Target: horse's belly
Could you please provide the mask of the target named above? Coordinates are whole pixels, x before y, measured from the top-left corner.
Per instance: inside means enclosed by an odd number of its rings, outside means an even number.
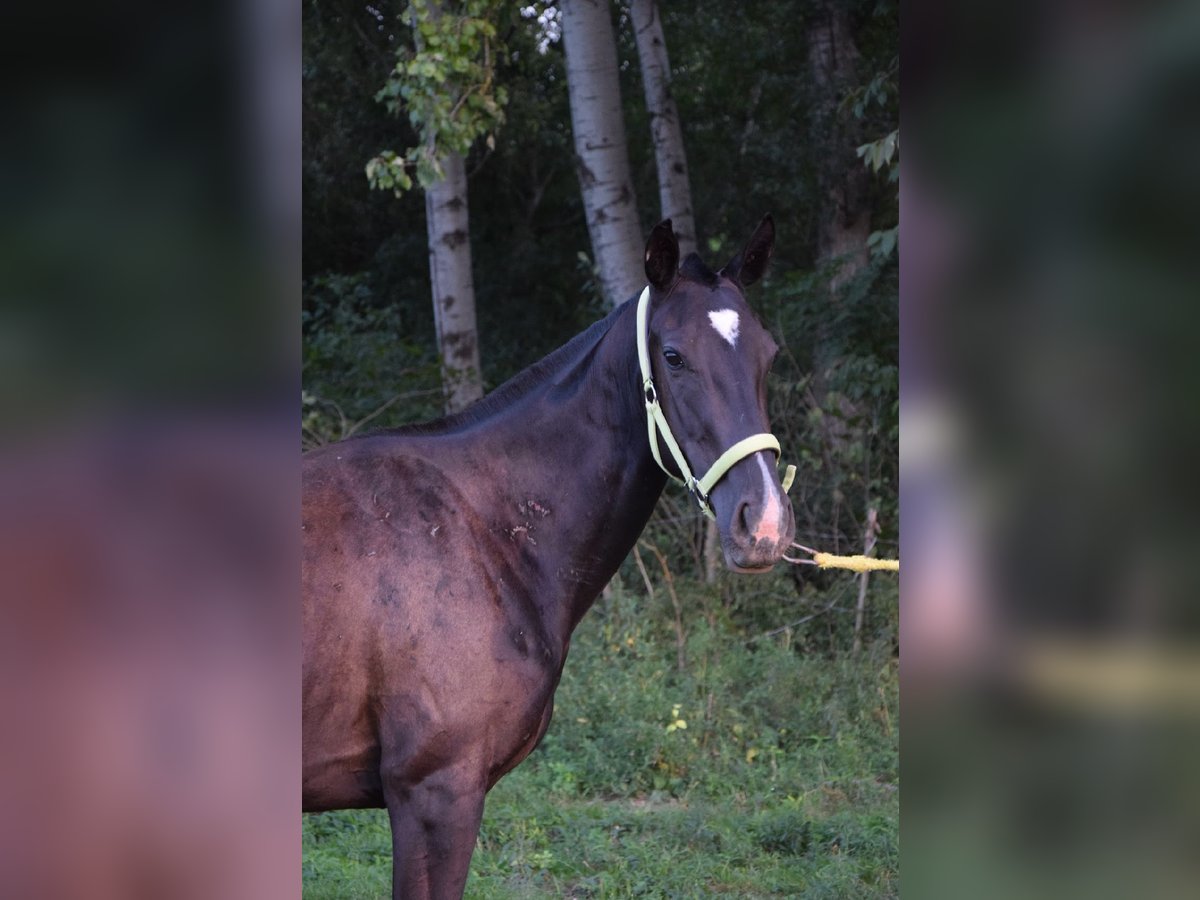
[[[302,807],[303,812],[317,812],[335,809],[366,808],[384,807],[382,784],[378,767],[379,755],[377,751],[372,758],[342,758],[317,764],[305,763],[303,774]]]
[[[328,695],[328,682],[321,685],[325,690],[315,689],[306,678],[306,693],[302,726],[302,803],[305,811],[383,806],[379,769],[381,754],[377,731],[364,698],[346,696],[333,703]]]

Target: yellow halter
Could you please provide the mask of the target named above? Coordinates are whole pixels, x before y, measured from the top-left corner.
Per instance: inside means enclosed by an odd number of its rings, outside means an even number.
[[[647,424],[651,451],[657,463],[668,476],[684,484],[696,499],[702,511],[711,518],[715,518],[709,499],[710,492],[725,474],[739,461],[759,451],[772,450],[778,458],[782,455],[780,445],[772,433],[758,433],[738,441],[721,454],[702,477],[698,479],[694,476],[671,430],[659,403],[653,379],[648,348],[648,326],[650,287],[646,286],[639,297],[637,311],[637,349],[647,414]],[[682,477],[677,479],[663,463],[658,442],[660,433]],[[795,476],[795,465],[788,465],[781,481],[785,493],[789,490]]]

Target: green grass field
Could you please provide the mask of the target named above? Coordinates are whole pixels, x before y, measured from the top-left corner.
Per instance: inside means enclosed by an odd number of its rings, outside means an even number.
[[[636,615],[633,599],[619,597],[588,615],[577,632],[556,701],[555,717],[543,745],[490,793],[466,894],[476,898],[579,897],[891,897],[899,895],[898,678],[889,640],[859,655],[800,649],[791,632],[753,641],[705,619],[689,624],[686,670],[678,670],[674,637],[643,624],[663,617]],[[384,811],[348,811],[307,816],[304,825],[304,890],[306,898],[379,898],[389,896],[391,860],[387,819]]]

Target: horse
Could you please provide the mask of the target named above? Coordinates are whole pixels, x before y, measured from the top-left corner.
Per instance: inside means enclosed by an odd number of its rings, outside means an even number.
[[[669,219],[653,227],[645,249],[645,290],[463,412],[435,422],[351,438],[307,453],[302,473],[303,811],[387,807],[393,840],[393,898],[457,898],[463,893],[488,791],[535,748],[547,730],[573,630],[634,546],[670,476],[685,483],[707,515],[716,519],[727,567],[739,572],[767,572],[793,539],[794,519],[778,470],[779,443],[769,432],[766,410],[766,375],[778,347],[745,300],[743,289],[760,279],[774,247],[775,228],[768,214],[731,262],[715,273],[694,253],[683,260]]]

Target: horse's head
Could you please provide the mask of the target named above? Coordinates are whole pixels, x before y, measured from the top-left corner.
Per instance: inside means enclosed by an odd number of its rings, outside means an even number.
[[[793,512],[777,473],[777,457],[773,449],[751,449],[771,441],[766,408],[766,376],[778,347],[747,303],[742,289],[760,278],[773,251],[774,221],[767,215],[758,226],[745,248],[718,272],[713,272],[693,253],[680,264],[678,243],[668,220],[655,226],[647,243],[645,261],[649,290],[645,348],[657,402],[689,469],[700,482],[707,472],[718,480],[708,486],[708,500],[720,531],[727,565],[736,571],[764,571],[774,565],[792,542],[794,530]],[[661,452],[662,465],[675,475],[681,474],[665,434],[666,445]],[[737,460],[721,475],[728,461]]]

